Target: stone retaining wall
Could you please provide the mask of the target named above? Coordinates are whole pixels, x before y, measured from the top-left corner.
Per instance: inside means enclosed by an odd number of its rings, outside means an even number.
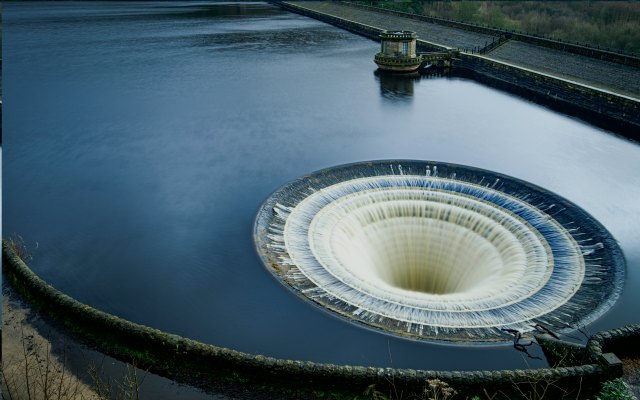
[[[351,21],[346,19],[333,16],[328,14],[315,11],[293,4],[285,2],[275,2],[282,8],[292,12],[314,18],[360,35],[379,41],[382,29]]]
[[[640,356],[640,346],[637,345],[640,343],[640,324],[634,324],[606,331],[602,331],[597,333],[590,338],[587,344],[586,349],[592,360],[597,360],[604,354],[610,352],[614,352],[618,355],[623,356],[629,356],[636,357]]]
[[[551,380],[561,387],[581,387],[585,390],[597,390],[597,385],[604,380],[619,376],[621,372],[608,368],[601,358],[603,342],[605,347],[615,334],[600,339],[596,335],[588,348],[594,361],[570,367],[521,370],[479,371],[433,371],[338,365],[280,359],[244,353],[199,342],[138,324],[95,309],[64,294],[42,280],[19,258],[10,242],[3,240],[3,272],[10,283],[25,297],[41,310],[101,351],[126,362],[136,361],[138,366],[167,377],[206,388],[217,382],[228,384],[319,393],[361,394],[371,383],[384,392],[392,389],[420,393],[426,379],[438,378],[448,383],[461,393],[481,393],[481,389],[510,391],[516,382],[532,383]],[[627,336],[636,342],[639,330],[636,326],[629,329],[634,333]],[[626,336],[616,340],[626,340]]]
[[[640,102],[634,99],[566,80],[559,79],[548,75],[475,55],[461,54],[454,62],[453,74],[469,78],[510,93],[516,94],[530,100],[566,114],[572,115],[605,129],[610,130],[635,141],[640,141]]]
[[[348,19],[336,17],[325,13],[308,9],[291,3],[283,2],[275,2],[282,8],[295,13],[319,20],[368,38],[378,41],[380,40],[380,34],[383,30],[379,28],[348,20]],[[440,51],[450,49],[450,48],[424,40],[417,39],[417,51]]]

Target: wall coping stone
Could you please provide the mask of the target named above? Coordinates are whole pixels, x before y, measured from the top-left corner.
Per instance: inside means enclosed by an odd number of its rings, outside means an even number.
[[[513,384],[514,380],[534,380],[551,376],[558,379],[585,377],[599,382],[612,376],[612,371],[604,369],[599,362],[602,347],[607,342],[602,333],[594,335],[586,347],[590,354],[589,362],[578,366],[521,370],[469,371],[435,371],[326,364],[306,361],[280,359],[241,352],[200,342],[126,320],[84,304],[59,291],[37,276],[15,252],[10,242],[3,240],[2,245],[3,272],[13,287],[43,312],[58,321],[102,352],[129,363],[133,358],[142,366],[155,373],[179,380],[186,375],[205,380],[250,381],[260,385],[310,388],[359,389],[360,392],[373,383],[383,387],[391,382],[406,384],[410,387],[419,388],[428,379],[436,378],[444,380],[457,389],[492,387]],[[610,338],[623,336],[636,340],[640,332],[640,324],[608,332]]]

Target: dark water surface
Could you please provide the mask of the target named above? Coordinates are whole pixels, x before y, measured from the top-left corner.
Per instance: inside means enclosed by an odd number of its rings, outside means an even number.
[[[640,147],[576,120],[467,80],[440,78],[402,81],[374,75],[377,43],[264,3],[149,2],[145,3],[3,3],[4,119],[4,234],[19,233],[32,249],[34,270],[59,289],[95,307],[144,324],[217,345],[271,356],[339,363],[385,365],[428,369],[524,367],[522,357],[508,346],[463,348],[414,342],[377,333],[339,320],[297,299],[270,276],[255,253],[252,238],[253,217],[264,199],[283,183],[323,167],[370,159],[430,159],[476,166],[530,181],[572,200],[600,220],[620,242],[628,262],[628,277],[623,295],[615,307],[590,329],[602,329],[637,321],[640,286]]]

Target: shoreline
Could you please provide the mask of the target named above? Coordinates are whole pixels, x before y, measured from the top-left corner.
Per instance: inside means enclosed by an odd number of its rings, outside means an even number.
[[[34,367],[38,361],[43,365],[49,365],[51,371],[48,379],[57,386],[61,381],[67,395],[61,394],[61,399],[104,400],[108,389],[112,396],[119,394],[106,388],[107,382],[124,386],[137,376],[140,399],[170,400],[175,399],[202,400],[223,399],[248,399],[248,397],[222,397],[206,393],[196,388],[178,383],[137,368],[113,358],[91,348],[73,335],[67,332],[55,322],[42,315],[10,285],[3,278],[2,289],[2,364],[6,378],[13,387],[9,392],[26,392],[25,359],[30,367]],[[39,400],[42,392],[41,377],[39,372],[34,371],[30,377],[32,390],[39,393],[32,397]],[[2,379],[3,391],[7,390],[4,379]]]

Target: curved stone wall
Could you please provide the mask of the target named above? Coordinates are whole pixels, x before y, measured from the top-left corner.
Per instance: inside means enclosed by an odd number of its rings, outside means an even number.
[[[462,393],[479,393],[484,387],[493,390],[512,388],[515,382],[537,382],[541,380],[554,380],[564,387],[580,383],[584,389],[586,382],[594,386],[606,379],[619,375],[619,371],[605,368],[600,356],[610,341],[630,339],[636,341],[640,333],[639,325],[595,335],[589,343],[590,362],[578,366],[521,370],[481,371],[434,371],[338,365],[280,359],[244,353],[203,343],[138,324],[98,310],[67,296],[38,277],[18,256],[9,242],[3,240],[3,273],[17,290],[42,311],[59,322],[98,350],[126,362],[136,361],[138,366],[169,378],[203,387],[211,387],[212,382],[274,388],[312,393],[341,393],[360,394],[372,383],[381,391],[390,390],[421,391],[426,379],[440,378]]]
[[[634,324],[610,330],[598,332],[591,337],[587,343],[586,350],[592,360],[598,360],[604,354],[613,352],[618,355],[627,355],[636,356],[640,355],[640,349],[637,345],[640,338],[640,324]]]

